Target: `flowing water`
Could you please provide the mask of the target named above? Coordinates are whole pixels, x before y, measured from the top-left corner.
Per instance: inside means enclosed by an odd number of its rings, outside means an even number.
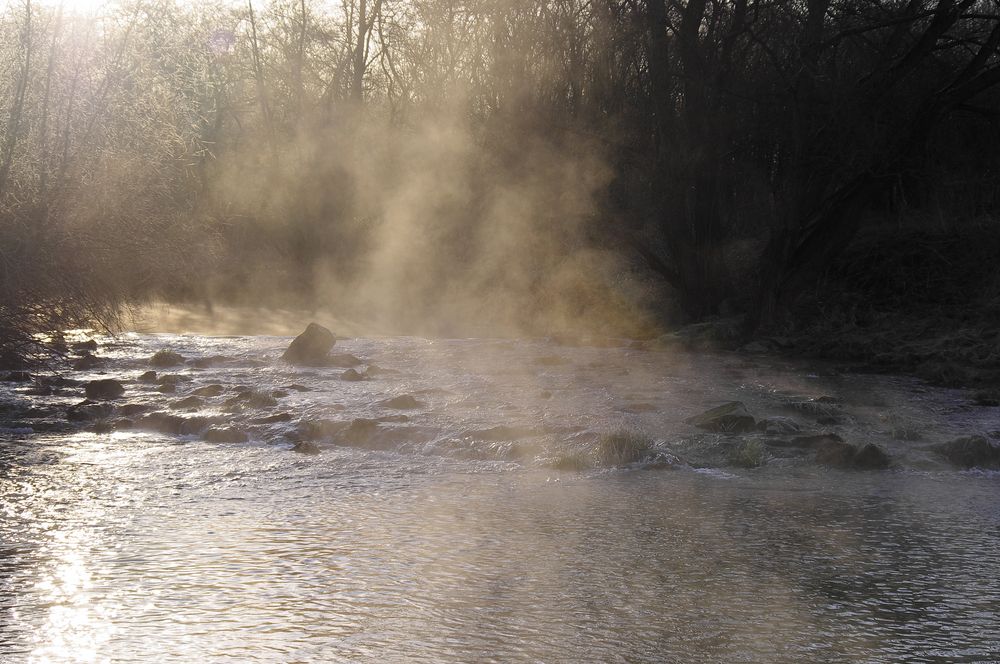
[[[278,360],[288,338],[133,335],[101,346],[107,365],[73,378],[117,377],[126,384],[125,403],[164,410],[198,388],[218,384],[222,391],[178,415],[242,428],[245,442],[208,442],[203,434],[150,431],[137,412],[98,433],[65,424],[64,409],[81,400],[82,388],[70,384],[40,395],[27,384],[4,383],[0,395],[8,404],[0,449],[0,662],[334,662],[347,661],[720,662],[1000,662],[1000,473],[953,470],[932,452],[932,444],[970,433],[998,434],[998,409],[972,407],[961,392],[928,388],[911,379],[853,375],[833,369],[734,356],[483,340],[362,339],[341,341],[335,349],[376,365],[364,381],[346,381],[338,368],[297,369]],[[733,398],[743,401],[757,417],[781,417],[804,432],[834,432],[855,443],[874,442],[889,452],[892,469],[869,472],[823,469],[807,454],[767,443],[767,464],[747,470],[726,461],[745,437],[700,432],[683,419]],[[654,441],[652,459],[613,468],[600,463],[576,472],[555,470],[559,458],[591,459],[602,434],[624,428],[645,433]],[[173,395],[138,380],[154,350],[179,351],[189,363],[163,371],[180,377]],[[319,455],[290,451],[311,430]],[[273,399],[231,398],[247,388],[276,395]]]

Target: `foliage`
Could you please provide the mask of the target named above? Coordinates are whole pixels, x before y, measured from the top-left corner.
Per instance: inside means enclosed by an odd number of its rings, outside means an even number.
[[[335,303],[354,316],[401,331],[475,324],[537,332],[580,323],[632,334],[649,327],[634,305],[658,293],[636,284],[653,273],[669,284],[682,316],[696,319],[741,307],[751,327],[771,323],[843,253],[870,215],[916,208],[977,217],[995,212],[1000,134],[994,121],[1000,70],[1000,14],[984,0],[847,1],[567,0],[344,0],[336,11],[318,0],[197,4],[128,0],[91,15],[29,0],[8,3],[0,22],[0,233],[5,271],[0,292],[0,332],[6,353],[22,354],[33,335],[95,318],[113,326],[118,304],[148,297],[271,300],[285,304]]]
[[[767,460],[767,454],[764,445],[758,440],[753,439],[743,441],[732,450],[729,456],[729,463],[734,466],[745,468],[756,468],[765,464]]]
[[[595,456],[599,465],[609,467],[626,465],[640,461],[647,456],[652,448],[653,443],[650,438],[638,432],[630,430],[621,430],[602,435],[595,450]]]

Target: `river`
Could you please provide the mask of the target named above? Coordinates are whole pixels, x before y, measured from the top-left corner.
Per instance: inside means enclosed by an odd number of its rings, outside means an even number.
[[[8,405],[0,436],[0,656],[2,662],[996,662],[1000,661],[1000,472],[955,470],[933,452],[934,444],[967,434],[999,435],[1000,409],[975,407],[961,391],[930,388],[910,378],[853,374],[840,369],[761,357],[503,340],[346,339],[333,350],[358,357],[363,381],[342,380],[345,368],[293,368],[278,359],[289,338],[132,334],[99,342],[104,365],[72,374],[73,379],[119,378],[135,411],[111,427],[69,426],[63,411],[82,399],[82,387],[69,383],[43,395],[26,383],[0,383],[0,399]],[[756,433],[734,436],[697,430],[683,420],[731,399],[742,401],[757,418],[773,417],[807,433],[834,433],[855,444],[874,443],[888,453],[892,466],[882,471],[837,470]],[[248,440],[225,442],[143,426],[142,411],[162,409],[211,384],[222,386],[177,415],[240,428]],[[559,458],[589,458],[602,435],[619,430],[638,432],[650,439],[657,461],[557,470]],[[182,354],[187,363],[157,372],[174,376],[175,393],[146,377],[151,354],[164,348]],[[764,465],[744,469],[730,463],[732,447],[749,438],[764,440]],[[292,452],[304,429],[314,431],[315,455]],[[823,418],[795,406],[803,402],[831,404]]]

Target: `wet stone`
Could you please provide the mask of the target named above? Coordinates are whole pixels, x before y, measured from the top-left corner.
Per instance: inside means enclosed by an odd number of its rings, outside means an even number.
[[[425,407],[425,403],[418,400],[410,394],[405,394],[387,400],[382,402],[381,405],[388,408],[404,410],[409,409],[416,409]]]
[[[709,431],[721,433],[744,433],[754,430],[756,426],[756,421],[750,414],[742,402],[729,402],[698,415],[687,419],[685,422],[699,428]]]
[[[365,376],[354,369],[349,369],[341,374],[341,380],[352,382],[354,382],[365,380]]]
[[[94,402],[88,400],[75,405],[67,409],[66,420],[78,422],[91,421],[110,417],[114,410],[113,404]]]
[[[157,372],[151,370],[145,372],[138,377],[137,381],[144,383],[156,383],[158,379]]]
[[[74,370],[81,371],[88,371],[102,366],[106,363],[104,359],[90,354],[86,354],[73,362],[71,366]]]
[[[230,398],[224,402],[223,406],[230,409],[234,409],[242,407],[259,408],[266,408],[276,406],[278,402],[270,395],[262,392],[251,390],[244,390],[235,396]]]
[[[852,466],[857,469],[864,470],[881,470],[889,467],[890,463],[889,457],[883,449],[876,445],[871,443],[867,443],[856,452],[852,460]]]
[[[239,443],[246,442],[250,439],[244,431],[231,427],[222,427],[220,428],[210,428],[204,432],[203,437],[207,442],[218,443]]]
[[[204,406],[204,401],[200,398],[196,396],[189,396],[175,402],[170,405],[170,408],[175,410],[190,409],[197,409]]]
[[[219,396],[224,393],[225,389],[221,384],[213,384],[193,390],[191,394],[200,397],[214,397]]]
[[[321,453],[320,448],[314,443],[307,441],[300,441],[291,448],[291,451],[302,454],[309,455],[317,455]]]
[[[85,392],[88,399],[95,400],[108,400],[120,398],[125,392],[123,385],[118,381],[114,379],[102,379],[87,382],[85,386]]]
[[[327,355],[336,342],[336,336],[328,329],[315,323],[310,323],[304,331],[294,339],[283,354],[282,359],[293,364],[304,365],[324,365],[327,360]]]
[[[344,353],[346,354],[334,354],[327,357],[325,361],[326,366],[337,368],[352,368],[364,364],[364,361],[353,355]]]
[[[821,464],[838,468],[845,468],[850,467],[852,461],[856,450],[853,445],[838,439],[832,437],[828,437],[815,445],[816,461]]]
[[[992,442],[983,436],[976,435],[963,437],[934,446],[934,451],[957,467],[964,469],[978,468],[987,469],[1000,469],[1000,445]]]
[[[292,420],[292,416],[288,413],[281,413],[252,420],[252,424],[270,424],[288,422]]]
[[[98,349],[98,345],[95,339],[90,339],[85,341],[73,343],[70,347],[73,351],[82,353],[83,352],[96,352]]]
[[[197,358],[191,361],[190,365],[195,368],[203,369],[210,368],[226,364],[234,361],[232,357],[217,355],[215,356]]]
[[[117,412],[120,415],[126,417],[130,417],[148,412],[152,408],[146,404],[130,403],[128,404],[124,404],[118,407]]]
[[[766,418],[757,422],[757,430],[768,435],[781,435],[797,433],[801,431],[802,427],[797,421],[789,417],[779,417]]]
[[[184,363],[184,357],[175,352],[167,350],[162,350],[155,353],[150,359],[150,365],[159,368],[166,368],[176,366]]]

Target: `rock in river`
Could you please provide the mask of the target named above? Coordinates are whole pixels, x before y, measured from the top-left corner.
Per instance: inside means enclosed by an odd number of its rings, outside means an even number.
[[[90,381],[85,385],[85,391],[87,399],[92,400],[105,400],[116,399],[120,397],[124,394],[124,388],[120,382],[114,379],[103,379]]]
[[[341,379],[346,381],[353,382],[361,381],[365,379],[365,375],[356,371],[355,369],[349,369],[341,374]]]
[[[384,401],[380,404],[388,408],[399,409],[415,409],[424,407],[426,405],[409,394],[404,394]]]
[[[204,406],[203,400],[197,396],[189,396],[171,404],[170,408],[174,410],[197,409]]]
[[[310,323],[304,332],[294,339],[281,357],[292,364],[305,365],[322,365],[326,364],[329,351],[334,346],[336,339],[335,335],[328,329],[315,323]]]
[[[815,445],[816,461],[824,465],[838,468],[864,470],[881,470],[889,467],[890,463],[889,457],[882,448],[872,443],[868,443],[859,448],[844,441],[835,436],[819,436]]]
[[[717,407],[696,416],[688,418],[685,422],[699,428],[714,432],[731,433],[744,433],[754,430],[756,426],[755,420],[746,409],[742,402],[730,402]]]
[[[1000,468],[1000,446],[993,443],[982,436],[967,436],[937,445],[933,448],[935,452],[944,457],[957,467],[965,469],[974,468]]]
[[[150,365],[155,367],[162,368],[170,367],[182,364],[184,363],[184,357],[175,352],[167,350],[162,350],[155,353],[150,360]]]
[[[249,438],[247,434],[241,430],[230,427],[222,427],[218,428],[211,428],[206,431],[203,436],[207,442],[218,443],[238,443],[247,442]]]
[[[307,441],[300,441],[294,445],[291,449],[294,452],[309,455],[316,455],[320,454],[320,448],[314,443]]]

